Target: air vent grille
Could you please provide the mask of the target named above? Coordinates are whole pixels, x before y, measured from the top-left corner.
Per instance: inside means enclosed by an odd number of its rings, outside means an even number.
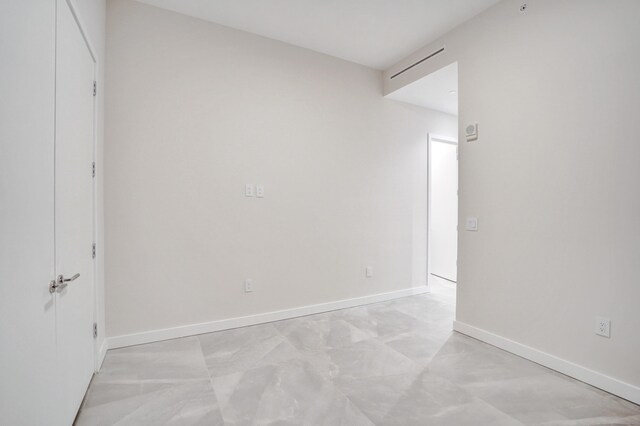
[[[422,59],[405,68],[397,73],[391,76],[390,79],[393,79],[398,76],[418,65],[424,62],[445,51],[445,50],[444,46],[438,50],[434,52]]]

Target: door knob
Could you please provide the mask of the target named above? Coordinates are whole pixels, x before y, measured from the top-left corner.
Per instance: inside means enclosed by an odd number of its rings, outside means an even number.
[[[50,284],[49,289],[50,293],[53,293],[58,290],[59,291],[63,290],[68,284],[68,283],[73,281],[80,277],[80,273],[76,273],[76,274],[69,278],[64,278],[64,276],[63,275],[59,275],[56,280],[51,281]]]

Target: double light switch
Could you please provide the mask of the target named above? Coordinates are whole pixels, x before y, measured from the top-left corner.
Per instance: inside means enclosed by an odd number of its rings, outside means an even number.
[[[248,197],[252,197],[263,198],[264,196],[264,187],[261,185],[256,185],[254,188],[254,184],[246,184],[245,187],[245,196]]]

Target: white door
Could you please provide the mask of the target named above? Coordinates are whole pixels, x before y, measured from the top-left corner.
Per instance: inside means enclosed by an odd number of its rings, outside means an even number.
[[[453,141],[430,138],[429,161],[430,214],[429,239],[429,268],[430,274],[455,282],[457,281],[457,233],[458,211],[458,175],[457,144]]]
[[[49,282],[54,276],[54,229],[53,218],[54,204],[53,187],[54,165],[54,67],[55,3],[50,0],[32,0],[28,1],[0,1],[0,286],[2,293],[0,300],[0,425],[23,426],[60,424],[52,417],[57,409],[56,384],[52,373],[56,372],[55,319],[55,296],[49,293]]]
[[[64,399],[62,408],[64,423],[71,425],[89,384],[94,368],[93,326],[94,318],[94,274],[92,250],[93,240],[93,185],[92,168],[94,148],[94,61],[78,25],[66,1],[57,0],[56,76],[55,187],[55,250],[56,276],[73,280],[62,284],[67,286],[56,291],[56,324],[58,365],[57,369],[60,374],[60,390]]]

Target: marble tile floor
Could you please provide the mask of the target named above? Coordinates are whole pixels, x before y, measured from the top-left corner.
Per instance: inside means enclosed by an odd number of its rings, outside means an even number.
[[[468,337],[451,331],[454,314],[455,295],[452,287],[434,285],[434,291],[429,294],[283,321],[108,351],[102,371],[94,377],[75,425],[306,425],[357,426],[362,425],[640,425],[640,407],[580,382]]]

